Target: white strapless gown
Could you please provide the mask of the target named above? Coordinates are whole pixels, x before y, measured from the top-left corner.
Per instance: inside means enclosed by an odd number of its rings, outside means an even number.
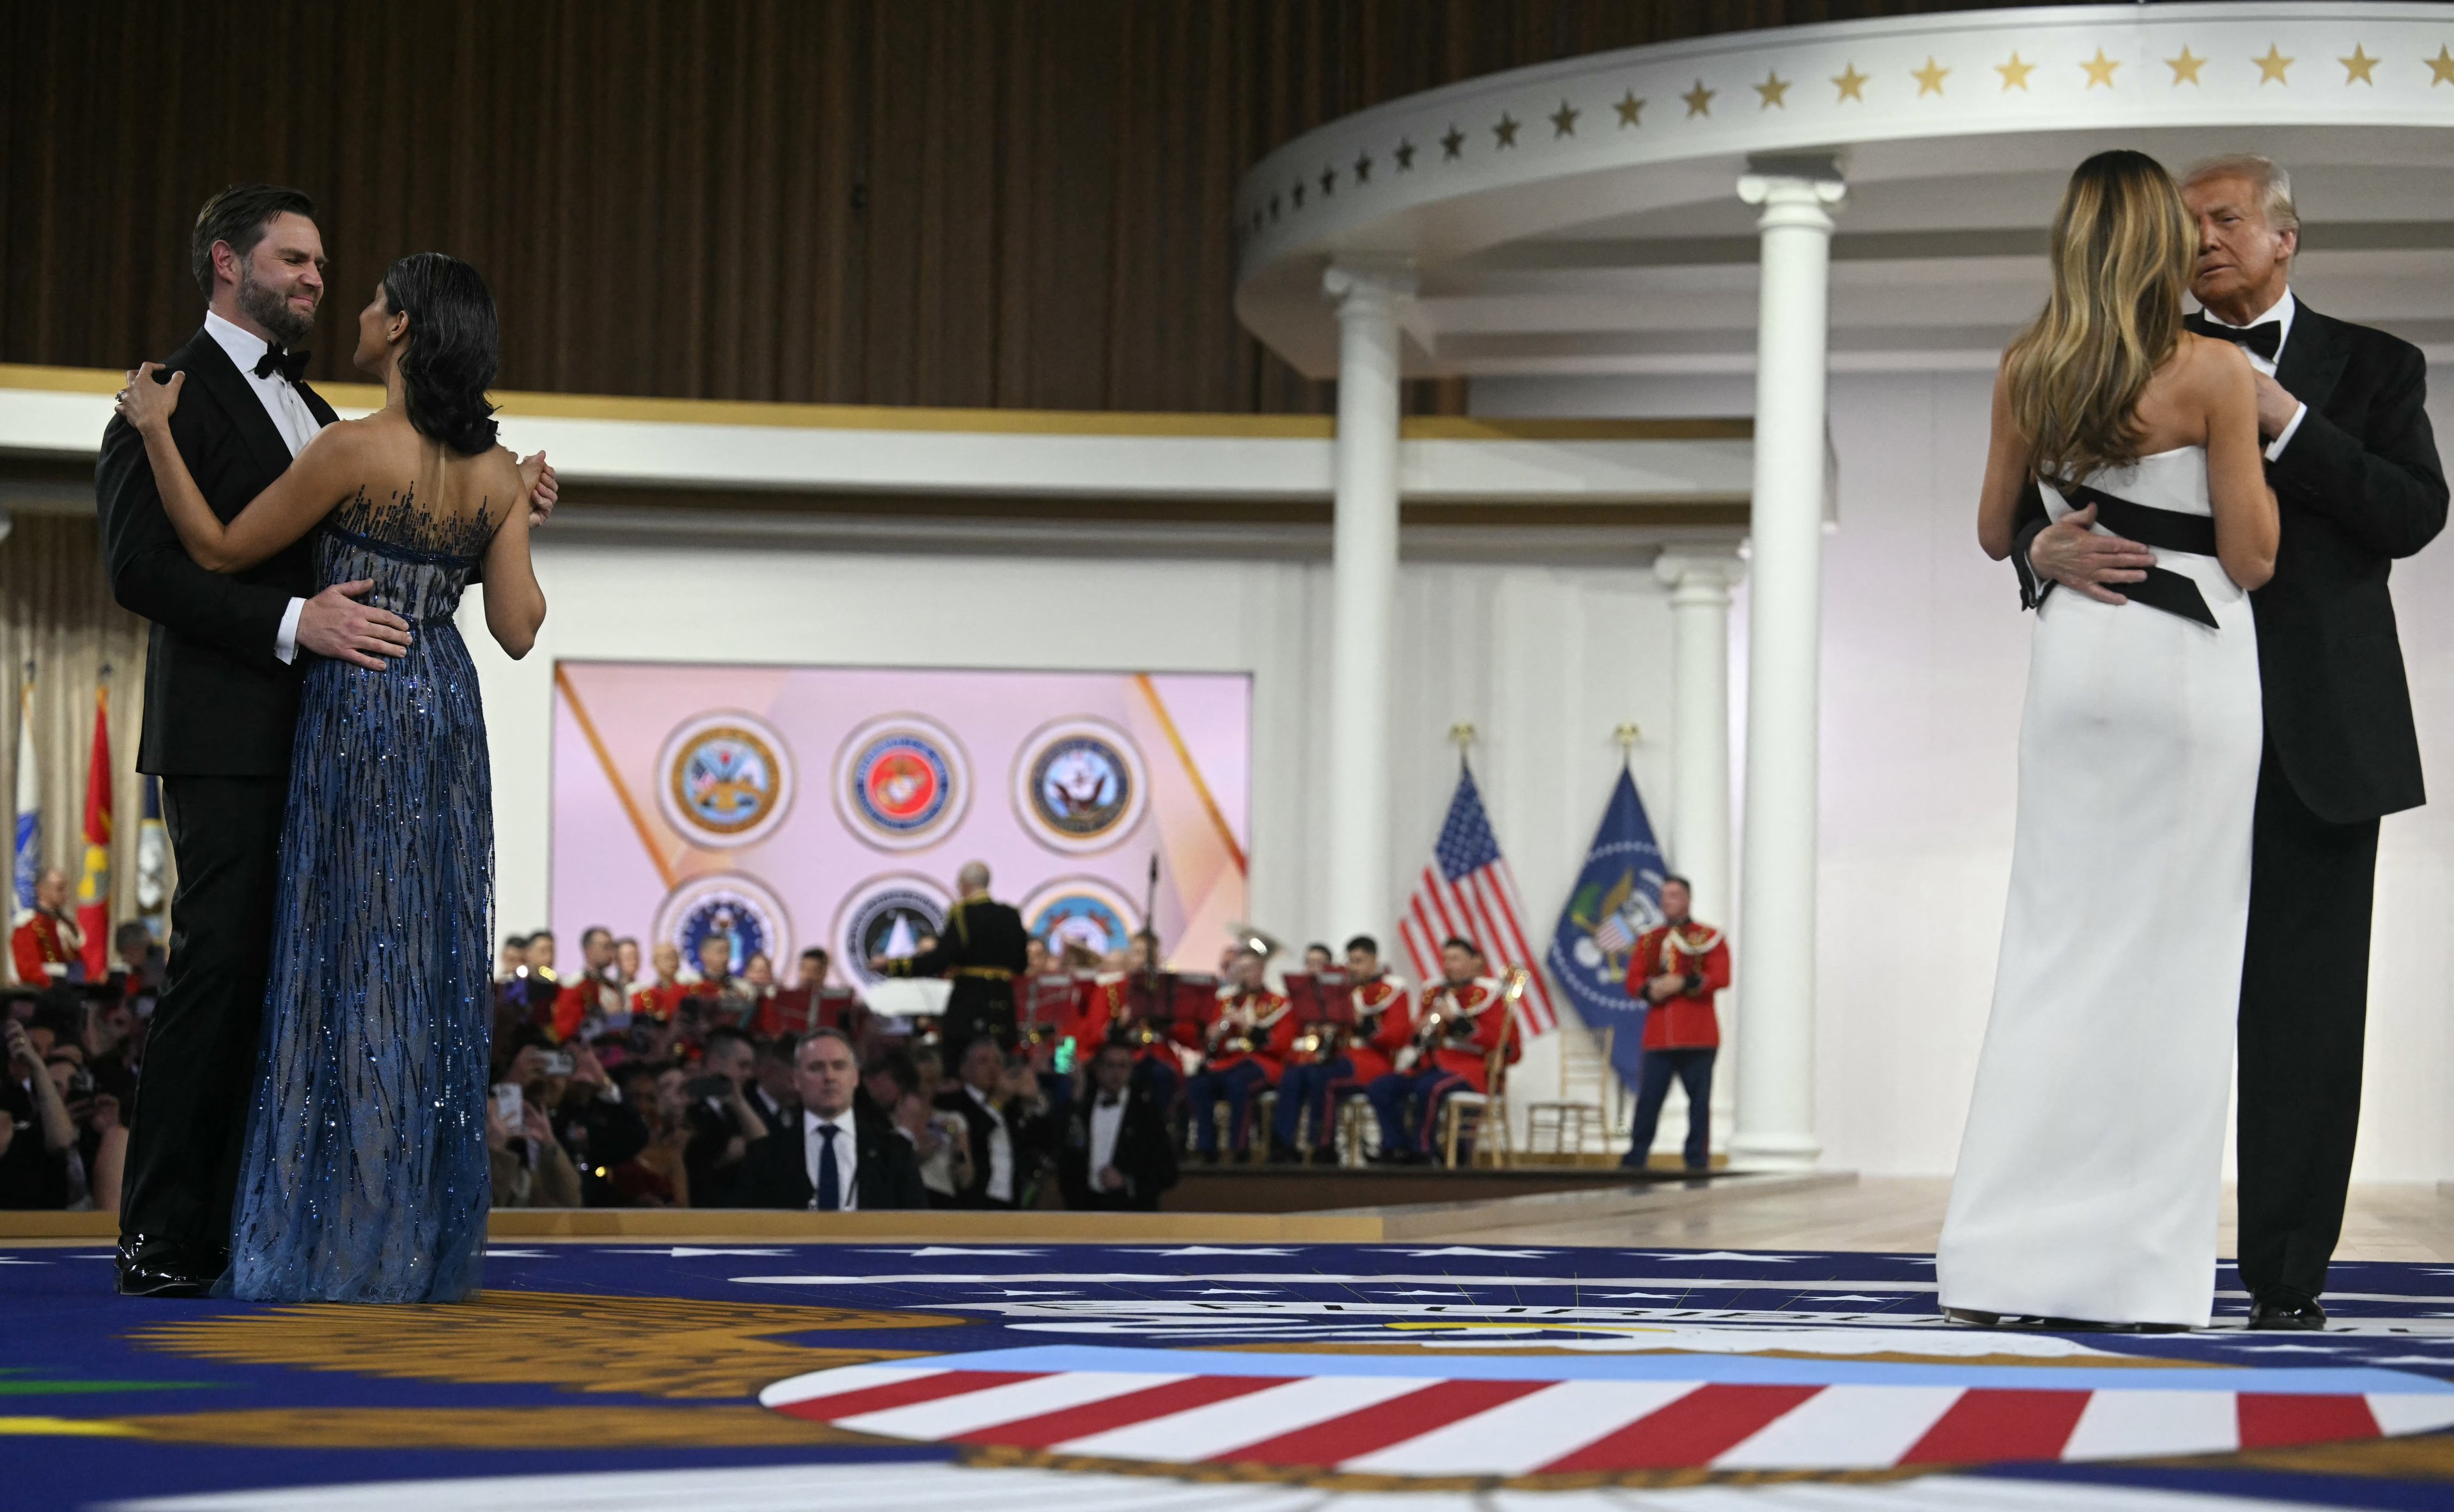
[[[2214,557],[2158,550],[2159,565],[2194,579],[2220,626],[2216,630],[2138,603],[2109,606],[2063,589],[2050,595],[2036,618],[2021,738],[2016,841],[1995,994],[1938,1257],[1941,1305],[2004,1314],[2205,1327],[2212,1305],[2222,1167],[2249,895],[2253,808],[2263,746],[2261,688],[2251,605]],[[2191,446],[2090,480],[2098,491],[2155,509],[2209,515],[2204,450]],[[2049,487],[2043,497],[2056,519],[2070,507]]]

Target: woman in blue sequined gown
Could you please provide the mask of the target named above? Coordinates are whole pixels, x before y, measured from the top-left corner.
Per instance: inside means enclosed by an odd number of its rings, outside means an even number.
[[[141,369],[121,410],[145,438],[166,509],[191,554],[212,571],[238,572],[314,531],[321,584],[372,581],[367,599],[412,625],[408,654],[375,669],[316,658],[304,675],[283,840],[272,960],[228,1271],[215,1292],[256,1300],[432,1301],[460,1300],[477,1287],[490,1199],[485,1126],[490,1025],[493,849],[489,758],[476,676],[453,617],[464,587],[482,565],[487,627],[514,658],[528,653],[545,611],[528,550],[530,474],[497,445],[484,391],[494,375],[498,340],[493,298],[473,268],[439,253],[418,253],[394,264],[359,320],[357,367],[384,382],[389,402],[372,416],[325,428],[278,480],[225,525],[198,492],[168,433],[183,374],[165,385]]]

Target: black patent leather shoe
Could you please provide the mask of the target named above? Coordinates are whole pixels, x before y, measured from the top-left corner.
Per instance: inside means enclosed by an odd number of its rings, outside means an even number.
[[[2280,1290],[2254,1300],[2246,1327],[2254,1331],[2318,1331],[2324,1329],[2327,1320],[2325,1312],[2315,1300],[2288,1290]]]
[[[192,1298],[205,1296],[214,1277],[197,1274],[196,1269],[178,1250],[161,1240],[140,1236],[130,1236],[123,1239],[117,1248],[115,1288],[120,1295],[135,1297]]]

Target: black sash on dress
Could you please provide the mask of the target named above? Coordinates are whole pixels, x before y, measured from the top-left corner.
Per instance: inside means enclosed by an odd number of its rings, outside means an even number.
[[[2153,548],[2205,556],[2218,554],[2213,517],[2150,507],[2112,495],[2082,484],[2050,484],[2075,509],[2097,506],[2097,523],[2120,536]],[[2111,585],[2129,599],[2214,629],[2219,625],[2197,582],[2187,575],[2150,565],[2142,583]]]

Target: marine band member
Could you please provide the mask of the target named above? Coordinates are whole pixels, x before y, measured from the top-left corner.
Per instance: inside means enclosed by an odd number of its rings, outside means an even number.
[[[1638,1103],[1633,1120],[1631,1144],[1620,1164],[1640,1170],[1648,1160],[1671,1079],[1679,1079],[1689,1099],[1689,1127],[1682,1154],[1686,1170],[1704,1170],[1709,1164],[1711,1075],[1720,1038],[1715,998],[1731,981],[1730,953],[1723,934],[1691,919],[1692,887],[1682,877],[1664,879],[1659,897],[1666,922],[1642,936],[1631,956],[1626,991],[1650,1002],[1643,1032]]]
[[[1458,936],[1442,943],[1442,980],[1423,991],[1413,1036],[1393,1058],[1393,1071],[1366,1087],[1383,1132],[1383,1162],[1419,1164],[1431,1161],[1439,1108],[1447,1098],[1460,1091],[1487,1094],[1489,1058],[1507,1034],[1509,1010],[1502,982],[1482,974],[1484,958],[1474,941]],[[1511,1058],[1517,1043],[1509,1038]]]
[[[949,1065],[960,1065],[970,1039],[985,1035],[995,1038],[1001,1050],[1013,1047],[1016,1035],[1014,981],[1026,971],[1030,937],[1017,910],[990,898],[991,871],[984,861],[966,862],[957,874],[958,897],[939,936],[913,957],[897,960],[875,958],[871,968],[881,975],[916,978],[952,977],[955,985],[940,1028],[940,1052]]]
[[[1294,1035],[1289,999],[1264,985],[1265,959],[1258,951],[1238,949],[1229,965],[1229,980],[1219,988],[1217,1014],[1208,1031],[1206,1063],[1188,1082],[1187,1095],[1198,1152],[1206,1164],[1219,1160],[1216,1111],[1222,1103],[1229,1112],[1230,1142],[1238,1162],[1248,1158],[1247,1137],[1252,1100],[1260,1088],[1278,1083]]]
[[[70,883],[65,872],[57,868],[44,869],[36,881],[34,908],[11,933],[11,952],[18,981],[27,987],[41,988],[83,979],[82,953],[85,938],[69,913]]]
[[[1394,1070],[1394,1057],[1410,1041],[1415,1030],[1415,1017],[1408,983],[1382,965],[1376,938],[1359,934],[1346,942],[1346,966],[1353,984],[1357,1023],[1333,1053],[1309,1064],[1289,1064],[1280,1080],[1271,1159],[1280,1162],[1295,1160],[1299,1119],[1311,1114],[1311,1163],[1336,1165],[1337,1107],[1349,1096],[1365,1095],[1367,1087]],[[1383,1126],[1384,1147],[1394,1147],[1391,1129]]]

